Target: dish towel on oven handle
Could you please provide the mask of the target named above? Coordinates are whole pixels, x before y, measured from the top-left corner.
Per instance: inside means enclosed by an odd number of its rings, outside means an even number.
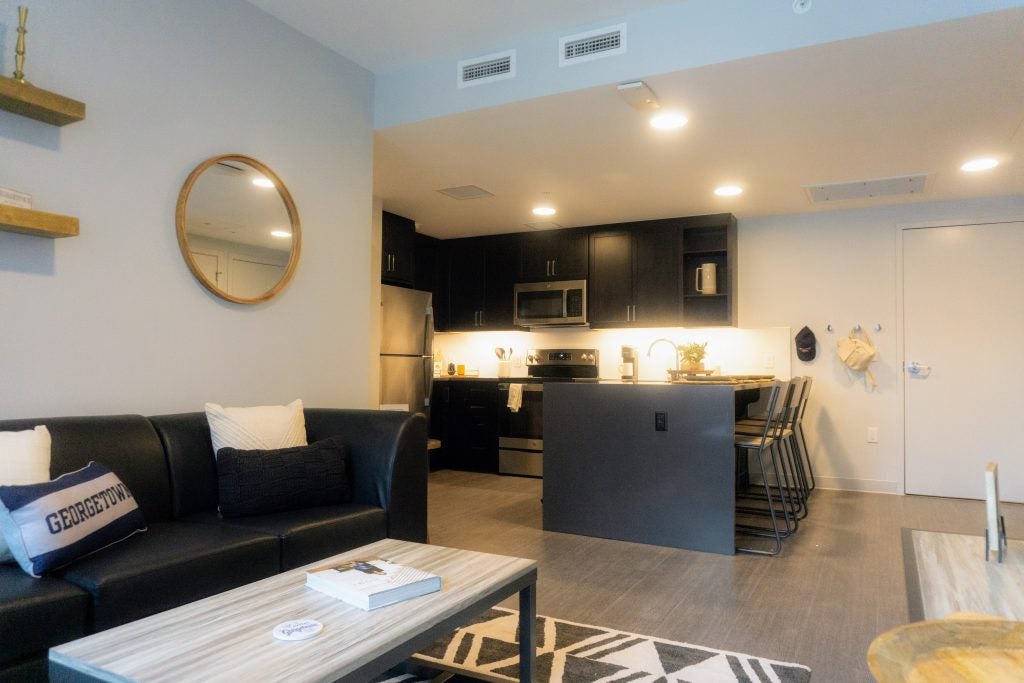
[[[523,385],[518,383],[509,383],[509,392],[507,405],[511,412],[518,412],[522,405],[523,391]]]

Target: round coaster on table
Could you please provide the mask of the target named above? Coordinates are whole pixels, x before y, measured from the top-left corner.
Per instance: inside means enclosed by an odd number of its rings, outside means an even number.
[[[295,641],[308,639],[313,637],[320,633],[323,628],[323,624],[315,620],[303,619],[284,622],[276,626],[273,631],[273,635],[276,639],[288,641]]]

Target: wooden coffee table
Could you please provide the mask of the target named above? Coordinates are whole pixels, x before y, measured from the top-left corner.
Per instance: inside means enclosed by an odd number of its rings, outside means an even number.
[[[520,681],[532,681],[534,672],[537,563],[529,560],[387,539],[309,565],[367,556],[378,556],[442,576],[442,591],[367,612],[305,586],[305,567],[284,573],[50,649],[51,681],[239,681],[243,680],[334,681],[366,681],[396,665],[490,607],[518,592],[520,605]],[[271,633],[276,625],[293,619],[315,619],[325,625],[322,632],[310,640],[289,642],[276,640]]]

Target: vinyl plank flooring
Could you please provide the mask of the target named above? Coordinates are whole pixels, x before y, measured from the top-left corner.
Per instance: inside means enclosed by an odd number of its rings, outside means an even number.
[[[908,620],[901,540],[901,527],[974,534],[984,533],[984,504],[978,501],[818,490],[812,495],[810,514],[777,557],[727,556],[542,531],[541,480],[440,470],[431,474],[429,496],[430,543],[536,559],[539,564],[537,612],[555,617],[805,664],[813,669],[814,681],[872,681],[866,662],[867,647],[875,636]],[[1003,504],[1010,538],[1024,537],[1024,505]]]

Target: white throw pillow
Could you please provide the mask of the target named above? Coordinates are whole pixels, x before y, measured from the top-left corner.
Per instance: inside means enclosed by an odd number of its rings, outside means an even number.
[[[230,447],[242,450],[268,450],[307,445],[306,434],[302,401],[298,399],[285,406],[225,407],[211,403],[205,403],[205,410],[209,423],[214,454],[224,447]]]
[[[0,432],[0,485],[17,485],[32,484],[50,481],[51,437],[47,427],[40,425],[31,430],[15,432]],[[10,561],[14,559],[4,538],[0,534],[0,562]]]

